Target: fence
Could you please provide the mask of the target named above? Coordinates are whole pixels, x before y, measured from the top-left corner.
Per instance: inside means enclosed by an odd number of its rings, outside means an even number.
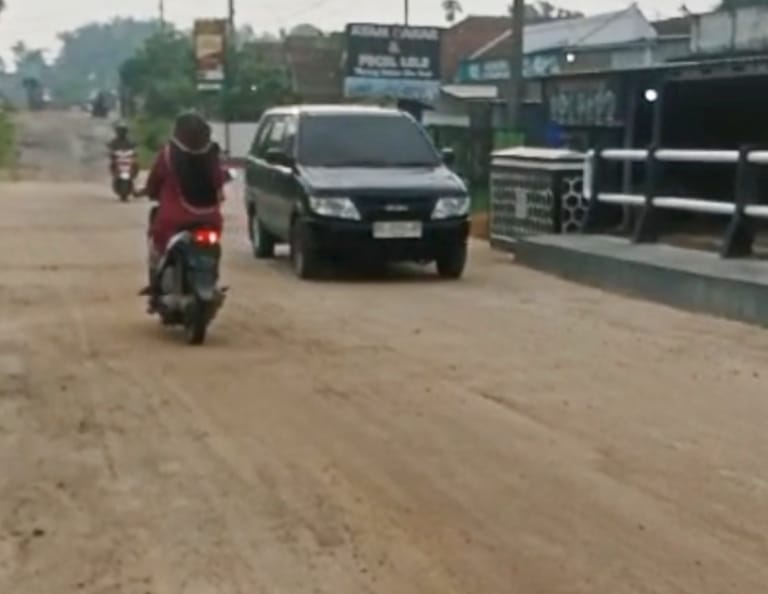
[[[568,233],[579,232],[583,225],[587,207],[582,180],[585,158],[585,154],[565,150],[518,147],[492,153],[490,188],[491,193],[490,210],[490,233],[492,243],[500,247],[510,246],[527,235],[543,233]]]
[[[593,228],[597,212],[601,205],[610,204],[627,206],[641,209],[641,214],[634,228],[633,242],[650,242],[658,240],[660,212],[671,210],[729,216],[730,219],[720,252],[721,256],[727,258],[747,256],[751,254],[755,233],[755,222],[768,219],[768,204],[761,203],[757,181],[760,168],[768,164],[768,151],[744,147],[739,150],[691,150],[655,148],[645,149],[599,149],[588,152],[584,172],[584,193],[589,202],[589,207],[583,228],[586,232]],[[733,194],[730,199],[713,200],[705,198],[673,196],[658,194],[660,167],[666,163],[730,164],[736,166],[733,184]],[[643,194],[601,191],[601,174],[606,162],[635,163],[644,164],[645,177]]]

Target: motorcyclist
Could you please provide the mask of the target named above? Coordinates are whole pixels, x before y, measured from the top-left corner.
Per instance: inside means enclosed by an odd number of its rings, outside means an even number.
[[[145,190],[141,192],[159,204],[149,224],[149,262],[150,284],[141,294],[154,295],[157,288],[155,270],[170,238],[181,228],[194,224],[203,224],[221,232],[223,221],[220,207],[224,198],[223,191],[225,176],[220,160],[220,148],[212,139],[211,128],[202,116],[194,112],[185,112],[177,118],[171,139],[160,149],[148,177]]]
[[[114,178],[116,174],[116,166],[115,151],[123,151],[136,150],[136,145],[130,137],[129,126],[123,122],[118,122],[115,126],[115,137],[107,144],[110,155],[110,175]]]

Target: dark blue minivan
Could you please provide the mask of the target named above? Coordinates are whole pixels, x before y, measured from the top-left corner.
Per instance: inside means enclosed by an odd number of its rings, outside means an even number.
[[[461,278],[466,265],[470,201],[465,185],[450,168],[451,154],[438,152],[424,130],[409,114],[393,109],[357,106],[305,106],[271,109],[262,117],[251,148],[247,166],[245,199],[254,254],[259,258],[272,258],[277,243],[288,243],[295,272],[301,278],[313,278],[323,260],[361,257],[381,261],[435,262],[440,275],[447,278]]]

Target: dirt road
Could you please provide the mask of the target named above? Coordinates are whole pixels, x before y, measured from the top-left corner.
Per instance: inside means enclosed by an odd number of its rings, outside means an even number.
[[[286,262],[257,263],[249,256],[238,195],[229,205],[225,276],[232,293],[204,348],[192,349],[145,316],[135,293],[144,280],[142,232],[146,205],[118,205],[105,184],[38,181],[0,186],[0,591],[4,594],[507,594],[727,594],[758,594],[768,591],[768,335],[759,329],[687,314],[571,285],[520,268],[478,245],[467,280],[448,284],[413,272],[387,278],[304,284],[292,278]]]

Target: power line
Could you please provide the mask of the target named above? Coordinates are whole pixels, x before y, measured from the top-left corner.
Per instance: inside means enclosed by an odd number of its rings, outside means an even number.
[[[302,14],[306,14],[324,6],[334,0],[316,0],[305,7],[291,12],[286,15],[284,15],[277,21],[280,25],[284,25],[286,21]]]

